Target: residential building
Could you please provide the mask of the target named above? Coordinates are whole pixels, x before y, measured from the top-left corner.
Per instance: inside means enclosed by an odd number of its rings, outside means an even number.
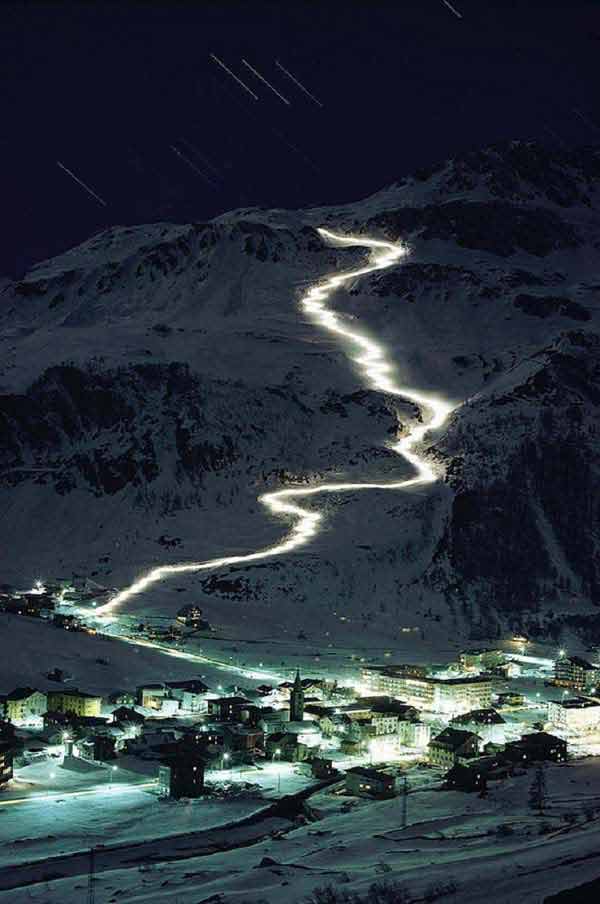
[[[523,735],[520,741],[511,742],[505,746],[504,754],[505,758],[517,764],[526,765],[531,762],[550,760],[556,762],[566,762],[568,749],[566,740],[557,737],[542,731]]]
[[[262,750],[264,746],[264,732],[257,727],[233,724],[228,724],[223,727],[224,736],[229,748],[235,752],[246,753],[250,753],[256,750]]]
[[[29,687],[22,687],[14,690],[0,699],[0,713],[11,722],[16,724],[25,722],[43,715],[47,710],[47,695],[37,690]]]
[[[490,708],[476,710],[457,716],[452,719],[452,725],[458,727],[472,731],[478,734],[484,742],[501,743],[505,740],[505,720],[495,709]]]
[[[116,744],[116,739],[109,735],[97,734],[77,743],[77,748],[79,755],[86,759],[96,762],[106,762],[116,758],[116,754],[115,750]]]
[[[394,679],[395,692],[404,702],[421,710],[437,712],[448,715],[457,714],[475,709],[490,707],[492,692],[492,678],[488,675],[482,675],[453,678],[437,678],[427,676],[423,678],[401,677]]]
[[[153,683],[137,687],[138,700],[141,706],[145,708],[160,710],[162,707],[164,698],[168,698],[170,694],[168,687],[163,683]]]
[[[12,779],[13,775],[13,744],[9,741],[0,741],[0,789]]]
[[[198,679],[192,679],[183,681],[171,682],[167,682],[167,688],[169,689],[171,697],[179,701],[181,709],[189,712],[204,713],[208,712],[208,704],[206,696],[209,689],[205,683]]]
[[[480,747],[480,738],[473,732],[451,728],[447,728],[429,742],[429,759],[431,763],[448,769],[457,763],[478,755]]]
[[[513,707],[517,708],[522,707],[525,703],[525,698],[524,694],[517,692],[505,692],[497,694],[497,705],[504,707]]]
[[[458,763],[451,768],[445,777],[445,786],[450,789],[465,791],[485,791],[489,781],[502,779],[512,774],[513,766],[502,758],[498,756],[486,756],[476,758],[468,762]]]
[[[336,777],[339,773],[337,769],[333,766],[333,759],[322,757],[314,757],[311,761],[311,772],[313,777],[322,780]]]
[[[548,721],[555,727],[569,732],[580,733],[600,730],[600,700],[583,697],[574,697],[548,703]]]
[[[249,712],[249,708],[255,708],[245,697],[235,696],[230,696],[208,700],[208,715],[218,721],[233,722],[244,721],[248,719]]]
[[[596,687],[600,688],[600,665],[593,665],[586,660],[576,656],[569,657],[561,656],[555,662],[555,676],[554,683],[560,686],[570,687],[581,692],[595,692]]]
[[[416,678],[424,678],[428,674],[425,666],[404,663],[394,665],[378,666],[365,666],[362,671],[362,682],[365,688],[374,693],[388,694],[394,697],[402,696],[398,680],[409,677]]]
[[[431,726],[420,721],[400,721],[398,724],[398,737],[401,744],[413,748],[424,749],[429,744],[431,737]]]
[[[299,722],[303,721],[304,713],[304,691],[298,669],[295,679],[293,687],[290,694],[290,722]]]
[[[399,730],[399,723],[418,720],[419,712],[415,707],[394,700],[388,702],[376,703],[372,706],[371,715],[371,722],[373,729],[374,735],[396,734]]]
[[[505,660],[505,655],[502,650],[494,649],[484,648],[482,649],[473,649],[462,651],[459,656],[459,665],[462,671],[486,671],[494,667],[502,665]]]
[[[167,758],[160,764],[158,778],[159,790],[163,795],[177,799],[184,797],[189,798],[196,798],[202,795],[204,790],[204,783],[205,761],[199,753],[185,752],[177,752]]]
[[[299,739],[297,734],[286,732],[278,732],[268,736],[265,741],[265,750],[268,757],[273,760],[277,760],[293,762],[300,762],[306,760],[309,754],[309,749],[306,744],[302,743]]]
[[[80,716],[89,717],[99,717],[101,712],[102,704],[102,698],[96,695],[85,693],[76,689],[63,689],[55,691],[49,691],[47,697],[47,706],[49,712],[70,713]]]
[[[347,770],[345,777],[345,788],[348,793],[360,796],[375,798],[391,798],[395,796],[395,777],[377,769],[358,766]]]

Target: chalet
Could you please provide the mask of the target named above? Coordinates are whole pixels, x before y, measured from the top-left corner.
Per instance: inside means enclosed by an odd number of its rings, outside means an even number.
[[[223,732],[227,746],[234,752],[249,753],[263,749],[264,745],[264,732],[257,728],[250,726],[231,724],[223,726]]]
[[[477,734],[469,731],[458,730],[453,728],[447,728],[429,742],[429,759],[432,764],[447,768],[466,759],[476,756],[479,752],[480,739]]]
[[[532,762],[546,761],[565,762],[567,758],[568,746],[566,740],[541,731],[523,735],[520,741],[511,742],[505,746],[504,757],[516,764],[527,765]]]
[[[345,776],[345,789],[349,794],[381,799],[395,797],[395,777],[377,769],[358,766],[347,770]]]
[[[229,722],[238,722],[247,721],[249,714],[249,708],[254,707],[245,697],[235,696],[229,696],[208,700],[208,715],[212,718],[218,721]]]
[[[179,701],[181,709],[189,712],[206,713],[208,710],[206,695],[209,690],[208,686],[204,682],[199,679],[193,679],[166,683],[171,697]]]
[[[140,727],[144,724],[146,720],[145,716],[133,708],[124,706],[121,706],[114,710],[112,714],[113,722],[122,726],[131,727]]]
[[[489,781],[505,778],[512,773],[512,764],[505,761],[501,756],[479,757],[464,763],[458,763],[451,768],[445,777],[445,788],[464,791],[485,791]]]
[[[322,780],[336,777],[339,773],[337,769],[333,766],[333,759],[321,757],[314,757],[311,761],[311,772],[313,777]]]
[[[307,759],[309,754],[309,749],[306,744],[302,743],[296,734],[285,732],[278,732],[268,736],[265,741],[265,750],[268,757],[273,760],[278,760],[292,762],[301,762]]]
[[[478,734],[484,742],[500,743],[504,741],[505,725],[505,721],[501,715],[493,708],[486,708],[472,711],[458,716],[451,720],[452,726],[466,729],[474,732]]]
[[[137,698],[140,705],[145,708],[160,710],[162,707],[163,699],[170,697],[169,690],[165,684],[161,683],[152,683],[146,685],[138,686],[137,691]]]
[[[43,715],[47,710],[47,695],[35,689],[28,687],[20,687],[0,699],[0,712],[3,717],[14,723],[21,723]]]

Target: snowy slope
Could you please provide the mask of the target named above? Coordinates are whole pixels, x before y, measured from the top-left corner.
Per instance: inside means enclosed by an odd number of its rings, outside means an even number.
[[[419,626],[421,636],[496,632],[511,618],[548,632],[584,628],[593,638],[597,575],[592,574],[598,539],[598,510],[587,508],[578,533],[585,555],[573,554],[559,509],[560,488],[577,482],[570,518],[596,483],[595,333],[598,329],[598,154],[592,149],[566,153],[515,143],[467,155],[401,181],[364,201],[328,209],[293,211],[244,209],[203,224],[114,228],[33,271],[1,294],[0,340],[3,351],[0,545],[4,579],[28,581],[78,572],[120,588],[153,565],[248,551],[279,540],[288,525],[267,515],[255,499],[268,488],[335,479],[401,479],[410,469],[384,446],[419,414],[364,386],[347,350],[300,316],[297,302],[301,290],[336,269],[347,270],[366,257],[366,251],[326,247],[315,231],[319,225],[407,242],[411,254],[394,269],[364,278],[336,296],[334,307],[388,347],[400,383],[438,394],[458,405],[445,437],[430,437],[429,453],[447,469],[447,481],[420,492],[355,494],[327,498],[325,528],[308,547],[283,561],[168,582],[133,600],[130,612],[174,612],[181,602],[176,586],[202,601],[211,619],[234,631],[273,635],[320,624],[334,638],[357,629],[391,640],[404,625]],[[553,349],[574,347],[580,334],[587,389],[571,386],[566,368],[553,368]],[[489,506],[513,507],[515,478],[534,431],[537,457],[518,487],[519,517],[490,520]],[[551,434],[543,424],[540,395],[518,392],[523,382],[547,379],[555,394],[543,394],[554,419]],[[558,449],[565,436],[575,436],[579,456],[563,471]],[[496,546],[501,531],[501,553],[491,565],[482,551]],[[474,492],[479,503],[466,508],[460,499]],[[558,490],[548,498],[548,467]],[[583,413],[574,433],[573,404]],[[584,621],[562,625],[564,612]],[[524,582],[525,561],[537,562]]]

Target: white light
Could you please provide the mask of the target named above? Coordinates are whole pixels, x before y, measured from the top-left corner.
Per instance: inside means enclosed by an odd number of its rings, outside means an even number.
[[[244,555],[232,555],[206,561],[155,567],[99,608],[98,612],[107,613],[119,608],[132,597],[141,593],[157,582],[176,574],[191,573],[283,555],[301,547],[315,536],[323,516],[320,512],[304,508],[292,501],[326,493],[352,492],[370,489],[395,490],[432,482],[438,478],[435,468],[413,451],[429,430],[437,430],[444,424],[453,408],[448,402],[397,384],[393,378],[393,366],[386,358],[385,348],[358,331],[344,326],[341,317],[325,307],[328,297],[339,287],[369,273],[390,267],[408,254],[406,246],[360,236],[341,236],[320,228],[319,234],[337,246],[366,246],[376,252],[370,262],[363,267],[332,276],[307,291],[300,301],[300,307],[316,324],[348,341],[357,351],[356,362],[364,372],[372,388],[409,400],[429,410],[430,416],[427,421],[413,428],[410,434],[390,446],[413,466],[416,472],[414,476],[403,481],[388,483],[329,483],[307,487],[289,488],[264,494],[258,499],[274,514],[296,519],[296,524],[281,543]]]
[[[230,757],[231,756],[227,753],[224,753],[223,758],[226,761],[228,761]]]

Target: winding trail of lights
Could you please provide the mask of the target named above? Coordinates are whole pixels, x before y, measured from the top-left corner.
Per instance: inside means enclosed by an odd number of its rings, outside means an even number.
[[[396,490],[435,481],[438,475],[432,466],[413,450],[429,430],[440,429],[454,407],[449,402],[398,385],[392,377],[393,365],[387,362],[384,347],[359,332],[344,325],[341,317],[326,307],[327,298],[338,288],[364,275],[393,266],[408,253],[405,246],[359,236],[342,236],[320,228],[321,237],[335,246],[361,246],[371,248],[374,253],[370,262],[361,268],[333,275],[309,289],[300,301],[300,307],[317,325],[341,337],[358,350],[358,356],[353,359],[360,366],[372,388],[407,399],[425,408],[431,413],[429,419],[390,447],[415,467],[415,476],[402,481],[389,483],[328,483],[306,488],[290,488],[264,494],[258,498],[273,514],[296,519],[296,523],[281,543],[248,554],[232,555],[201,562],[159,566],[151,570],[97,609],[96,613],[103,616],[119,608],[131,598],[143,592],[156,583],[172,575],[209,570],[242,563],[248,563],[292,552],[307,543],[316,533],[323,516],[320,512],[304,508],[293,501],[321,494],[377,489]]]

